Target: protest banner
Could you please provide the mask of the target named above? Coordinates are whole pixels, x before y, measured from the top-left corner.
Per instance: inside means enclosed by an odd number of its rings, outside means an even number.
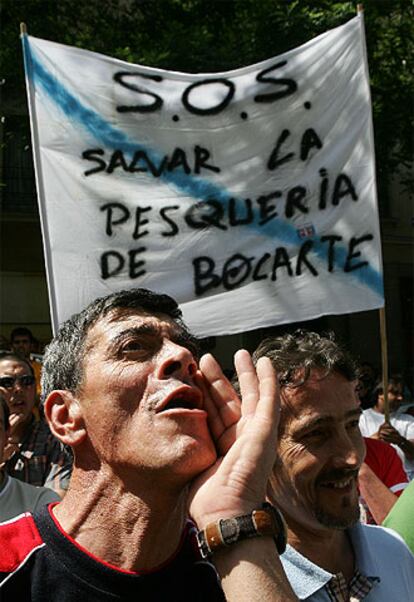
[[[189,327],[200,336],[227,334],[273,325],[382,307],[384,303],[380,235],[377,211],[371,107],[362,15],[276,58],[225,73],[189,74],[134,65],[99,54],[23,35],[23,44],[36,173],[53,327],[95,298],[124,288],[143,287],[173,295],[179,302]]]

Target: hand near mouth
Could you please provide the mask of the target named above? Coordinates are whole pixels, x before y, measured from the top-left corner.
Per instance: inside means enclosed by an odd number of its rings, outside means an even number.
[[[242,401],[240,401],[233,387],[223,374],[219,365],[211,355],[204,356],[199,363],[202,376],[198,382],[204,393],[204,407],[208,413],[210,430],[217,449],[218,458],[214,465],[198,477],[192,484],[190,492],[190,513],[200,529],[214,520],[245,514],[260,506],[265,500],[266,485],[275,460],[277,435],[280,407],[276,378],[271,362],[268,358],[261,358],[255,368],[248,352],[240,349],[235,356],[235,364],[240,386]]]
[[[19,445],[11,438],[9,438],[3,450],[2,462],[1,466],[11,458],[19,449]]]
[[[25,417],[23,413],[14,412],[9,415],[9,428],[7,440],[6,444],[3,451],[3,463],[9,460],[19,449],[19,444],[21,437],[19,435],[20,425],[24,424]]]
[[[16,430],[24,421],[25,419],[25,416],[23,412],[14,412],[9,414],[9,424],[10,438]]]
[[[17,427],[22,423],[24,419],[24,415],[19,413],[11,413],[9,416],[9,431],[6,444],[3,451],[3,463],[9,460],[19,449],[19,445],[20,438],[17,436],[16,431]]]

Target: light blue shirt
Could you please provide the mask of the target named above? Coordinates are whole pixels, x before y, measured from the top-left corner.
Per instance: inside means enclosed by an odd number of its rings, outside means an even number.
[[[376,526],[358,524],[348,530],[355,554],[355,567],[373,582],[373,586],[368,595],[364,598],[364,602],[414,602],[414,557],[404,542],[394,531]],[[315,602],[329,602],[330,598],[324,586],[329,582],[334,575],[319,567],[288,545],[286,551],[281,557],[282,564],[293,589],[300,600],[305,600]]]

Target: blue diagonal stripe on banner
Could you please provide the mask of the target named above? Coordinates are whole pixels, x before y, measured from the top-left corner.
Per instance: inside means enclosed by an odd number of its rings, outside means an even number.
[[[101,144],[113,150],[119,149],[125,154],[132,156],[139,149],[144,151],[153,163],[158,163],[163,158],[157,151],[132,140],[123,132],[115,128],[92,109],[84,106],[71,92],[48,71],[36,56],[29,43],[28,38],[25,34],[22,38],[25,60],[25,65],[27,74],[34,84],[38,83],[49,97],[69,119],[77,122]],[[183,172],[163,172],[159,178],[174,186],[186,195],[196,199],[204,200],[212,198],[227,206],[230,198],[234,198],[225,189],[199,177],[188,175]],[[263,226],[252,225],[248,226],[257,230],[262,234],[277,240],[284,244],[298,246],[298,235],[296,229],[290,224],[278,217]],[[348,273],[353,277],[383,298],[383,286],[382,275],[369,265],[367,265]],[[321,259],[327,262],[328,246],[315,238],[309,237],[313,242],[312,250]],[[336,262],[344,265],[349,251],[338,243],[334,246]]]

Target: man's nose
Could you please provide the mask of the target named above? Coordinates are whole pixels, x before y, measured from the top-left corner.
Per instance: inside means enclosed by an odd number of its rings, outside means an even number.
[[[12,389],[14,390],[16,389],[21,390],[25,388],[20,380],[16,378],[13,384],[13,385]]]
[[[160,362],[158,368],[158,377],[161,379],[168,378],[175,375],[178,378],[182,378],[195,375],[197,368],[197,364],[190,350],[172,341],[168,340],[164,344],[160,354]]]
[[[340,466],[345,466],[348,468],[358,468],[364,457],[364,447],[362,437],[361,438],[361,444],[358,446],[354,438],[350,438],[347,433],[342,434],[344,435],[336,437],[335,448],[333,451],[333,460],[335,465]]]

